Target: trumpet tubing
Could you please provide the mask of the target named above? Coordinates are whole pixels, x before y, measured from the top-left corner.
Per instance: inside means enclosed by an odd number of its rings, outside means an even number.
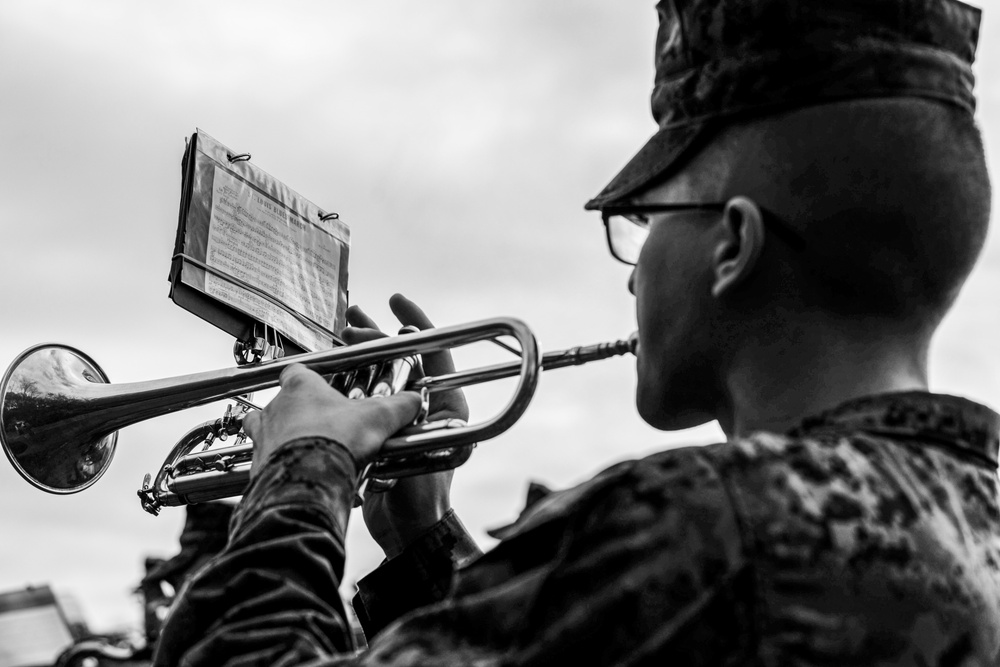
[[[31,484],[49,493],[71,494],[89,487],[108,469],[117,445],[117,432],[125,426],[173,412],[273,387],[284,368],[296,362],[347,383],[359,373],[378,374],[365,380],[370,395],[386,395],[404,389],[430,394],[515,376],[518,383],[506,406],[492,418],[472,424],[451,420],[412,425],[389,439],[366,475],[373,478],[390,478],[455,467],[467,459],[473,444],[499,435],[516,423],[531,400],[541,371],[634,352],[634,339],[540,354],[533,334],[523,322],[510,318],[496,318],[477,322],[422,331],[314,353],[292,356],[252,365],[145,382],[110,384],[104,371],[85,354],[69,346],[52,344],[34,346],[21,354],[6,371],[0,388],[0,443],[15,469]],[[228,416],[196,427],[176,444],[151,486],[148,479],[139,493],[147,510],[155,512],[159,506],[197,502],[240,494],[247,483],[252,447],[246,444],[192,453],[199,443],[240,433],[241,416]],[[502,337],[512,337],[518,342],[520,360],[431,377],[407,380],[406,359]],[[383,376],[375,368],[393,369]]]

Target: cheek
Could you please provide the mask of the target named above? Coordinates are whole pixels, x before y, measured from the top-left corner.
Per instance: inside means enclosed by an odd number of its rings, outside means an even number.
[[[670,375],[669,360],[672,356],[679,327],[678,314],[684,308],[666,262],[662,256],[648,256],[645,249],[635,272],[636,317],[639,335],[639,347],[637,353],[638,398],[640,402],[640,413],[644,413],[641,404],[662,391],[659,385],[666,376]]]
[[[686,317],[696,293],[697,277],[691,257],[684,257],[677,252],[678,248],[673,245],[648,243],[643,247],[634,275],[634,291],[636,298],[636,310],[640,333],[640,343],[644,336],[652,340],[660,340],[676,327],[676,321]]]
[[[667,381],[678,364],[678,358],[694,352],[702,347],[711,310],[711,282],[706,278],[704,262],[699,261],[701,247],[696,243],[674,243],[645,244],[634,274],[634,287],[636,298],[636,314],[639,331],[640,380],[653,384]]]

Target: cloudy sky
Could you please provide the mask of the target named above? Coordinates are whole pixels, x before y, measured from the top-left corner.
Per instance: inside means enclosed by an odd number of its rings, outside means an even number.
[[[232,338],[169,301],[167,276],[176,228],[183,140],[199,127],[323,208],[339,212],[351,228],[350,297],[388,327],[393,323],[385,301],[397,290],[418,301],[440,325],[510,314],[530,323],[545,350],[618,338],[635,328],[626,268],[607,256],[599,217],[581,208],[654,130],[647,110],[655,19],[652,0],[501,0],[218,2],[171,2],[5,0],[0,6],[0,302],[0,367],[38,341],[65,342],[91,354],[115,382],[139,381],[232,366]],[[145,555],[172,556],[183,519],[182,508],[152,518],[141,511],[134,492],[185,430],[222,412],[221,404],[149,420],[122,430],[115,462],[96,486],[75,496],[49,496],[33,489],[5,464],[0,465],[0,592],[43,582],[75,598],[97,630],[139,624],[138,608],[131,596]],[[456,476],[453,503],[476,536],[515,517],[530,478],[560,487],[581,480],[612,462],[682,442],[707,443],[721,436],[714,425],[679,434],[657,433],[639,421],[632,404],[631,362],[620,360],[547,374],[526,417],[506,435],[482,445]],[[1000,362],[994,334],[999,329],[1000,241],[993,233],[982,261],[935,343],[932,387],[1000,406]],[[1000,79],[987,73],[1000,71],[1000,14],[986,14],[980,53],[980,115],[991,157],[1000,154]],[[381,558],[356,515],[349,536],[348,581],[371,569]],[[472,394],[473,418],[497,402],[497,388]]]

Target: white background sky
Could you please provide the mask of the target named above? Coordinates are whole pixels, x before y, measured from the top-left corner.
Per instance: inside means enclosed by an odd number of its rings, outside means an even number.
[[[648,111],[655,18],[652,0],[309,1],[171,2],[5,0],[0,12],[0,368],[31,344],[52,341],[75,345],[97,359],[114,382],[139,381],[232,366],[230,337],[170,302],[167,278],[175,231],[184,139],[198,126],[322,207],[339,212],[352,229],[350,297],[389,328],[388,296],[399,290],[419,302],[440,325],[500,315],[519,316],[531,325],[545,350],[624,337],[635,327],[626,269],[607,256],[599,216],[581,209],[654,130]],[[42,582],[75,597],[96,629],[139,625],[139,612],[129,592],[140,580],[144,555],[172,556],[183,520],[182,508],[154,518],[142,512],[133,492],[184,431],[221,413],[221,405],[158,418],[122,430],[114,464],[97,485],[79,495],[56,497],[35,490],[0,462],[0,592]],[[679,434],[657,433],[639,421],[632,404],[632,362],[619,360],[546,374],[528,414],[508,434],[482,445],[456,476],[453,503],[476,536],[517,516],[529,478],[558,486],[580,481],[610,463],[681,442],[708,443],[721,435],[713,426]],[[993,233],[983,259],[935,342],[932,387],[1000,406],[999,310],[1000,242]],[[980,48],[979,113],[994,174],[1000,149],[1000,77],[1000,14],[986,12]],[[348,582],[373,568],[380,556],[355,515],[349,535]]]

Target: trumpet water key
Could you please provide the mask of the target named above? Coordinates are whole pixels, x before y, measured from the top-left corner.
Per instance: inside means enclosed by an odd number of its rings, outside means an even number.
[[[275,386],[284,367],[298,362],[331,379],[345,393],[361,388],[364,395],[384,395],[405,389],[430,394],[516,376],[516,386],[504,409],[488,419],[470,424],[457,420],[417,423],[390,437],[365,477],[387,479],[456,467],[468,458],[472,445],[504,433],[522,416],[534,393],[540,371],[580,364],[633,352],[636,338],[540,354],[533,334],[523,322],[510,318],[495,318],[472,323],[427,330],[324,351],[286,357],[252,365],[145,382],[112,384],[98,365],[84,353],[69,346],[55,344],[37,345],[23,352],[7,370],[0,387],[0,443],[15,469],[31,484],[49,493],[66,494],[81,491],[96,482],[110,465],[117,443],[117,431],[128,425],[187,408],[239,396]],[[139,494],[146,509],[154,513],[162,506],[198,502],[241,494],[248,480],[252,448],[242,435],[241,424],[247,405],[238,411],[228,410],[225,417],[193,428],[175,446],[155,478],[148,476]],[[502,338],[514,338],[520,358],[515,361],[420,378],[410,378],[407,366],[419,355],[440,352],[482,341],[498,341]],[[236,445],[198,452],[194,450],[234,435]]]

